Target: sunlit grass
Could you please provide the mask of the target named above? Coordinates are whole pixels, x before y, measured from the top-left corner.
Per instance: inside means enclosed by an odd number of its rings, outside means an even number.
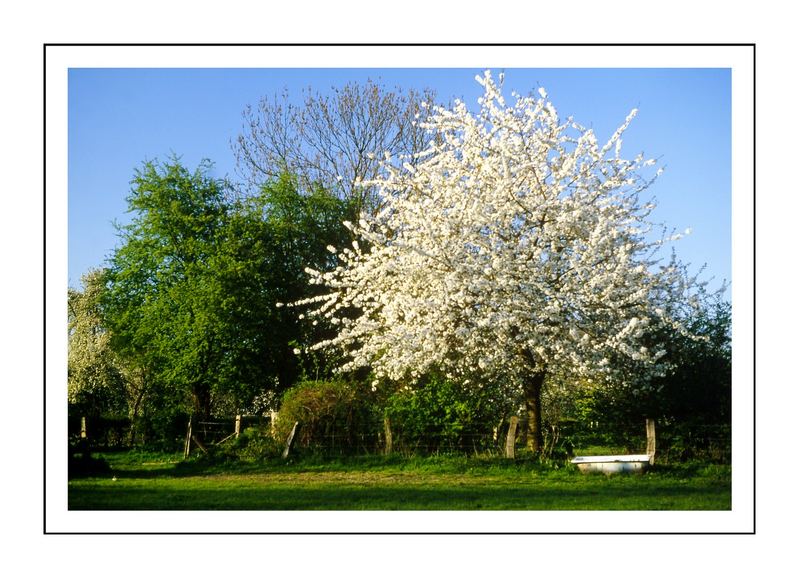
[[[309,459],[290,462],[276,460],[260,463],[222,463],[182,462],[179,455],[106,454],[112,472],[69,481],[69,509],[132,510],[542,510],[727,510],[731,508],[730,467],[699,464],[660,466],[643,475],[583,475],[567,464],[538,464],[524,460],[510,461],[498,458],[447,457],[411,458],[375,456],[324,461]]]

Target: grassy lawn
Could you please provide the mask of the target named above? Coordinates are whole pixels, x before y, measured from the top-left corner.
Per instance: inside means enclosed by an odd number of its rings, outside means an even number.
[[[540,465],[524,460],[510,461],[498,458],[434,457],[412,458],[372,456],[328,461],[310,460],[223,463],[183,462],[178,455],[160,455],[137,453],[112,453],[101,455],[112,467],[109,472],[70,479],[68,497],[70,510],[453,510],[729,510],[731,506],[730,466],[696,464],[658,465],[648,473],[619,475],[582,474],[570,465]]]

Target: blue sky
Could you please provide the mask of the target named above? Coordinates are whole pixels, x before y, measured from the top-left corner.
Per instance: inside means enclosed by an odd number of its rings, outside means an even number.
[[[68,136],[68,284],[76,288],[84,271],[103,265],[117,243],[113,221],[127,221],[125,200],[134,171],[146,160],[165,159],[174,152],[193,170],[204,157],[214,162],[216,176],[237,179],[231,142],[241,132],[243,108],[286,88],[292,97],[299,97],[306,86],[322,92],[350,81],[381,80],[387,87],[432,88],[443,101],[461,97],[472,108],[483,91],[473,78],[483,70],[479,67],[472,69],[69,69]],[[640,112],[624,136],[623,155],[631,158],[641,151],[666,165],[666,171],[649,190],[659,205],[652,218],[680,231],[690,227],[692,234],[674,244],[679,257],[695,270],[707,263],[704,278],[713,277],[712,288],[731,278],[731,77],[729,69],[505,69],[505,89],[524,93],[543,86],[562,117],[573,116],[578,123],[593,127],[600,141],[610,136],[634,107]]]

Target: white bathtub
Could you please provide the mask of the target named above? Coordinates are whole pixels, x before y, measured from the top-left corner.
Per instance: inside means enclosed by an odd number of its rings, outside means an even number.
[[[610,473],[633,472],[642,472],[648,468],[650,464],[650,457],[646,454],[641,455],[619,455],[597,456],[582,456],[576,457],[570,462],[577,465],[581,472],[599,472]]]

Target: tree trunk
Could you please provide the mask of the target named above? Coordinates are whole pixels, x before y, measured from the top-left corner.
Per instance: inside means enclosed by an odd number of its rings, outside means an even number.
[[[527,418],[527,447],[535,454],[540,454],[543,449],[542,420],[541,397],[542,389],[546,373],[543,371],[531,375],[524,381],[523,386]]]
[[[656,440],[655,419],[647,418],[646,421],[646,431],[647,443],[646,452],[649,457],[650,466],[654,464],[656,449]]]
[[[192,390],[194,406],[194,414],[202,419],[201,420],[207,421],[210,419],[211,411],[211,394],[210,389],[203,384],[194,384]]]
[[[128,414],[130,419],[130,424],[129,439],[131,447],[135,446],[137,433],[137,422],[144,398],[148,392],[149,384],[149,377],[147,372],[142,369],[133,369],[128,379],[129,384],[126,387],[126,397],[129,401],[133,397],[133,406],[129,410]]]
[[[136,423],[138,418],[140,406],[144,396],[144,387],[142,387],[137,394],[130,416],[130,429],[129,433],[130,445],[131,447],[135,446],[136,430]]]

